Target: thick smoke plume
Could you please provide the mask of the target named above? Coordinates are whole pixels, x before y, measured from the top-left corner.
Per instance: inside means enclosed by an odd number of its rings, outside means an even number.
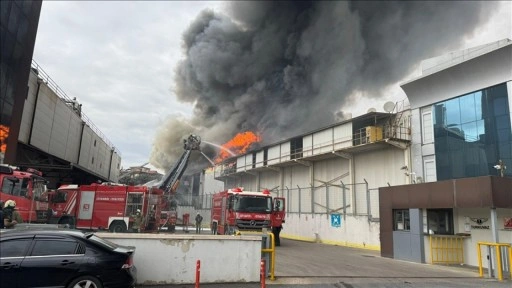
[[[384,103],[382,91],[407,77],[417,68],[421,60],[459,49],[462,42],[498,8],[497,3],[481,1],[384,1],[368,2],[328,1],[324,2],[239,1],[230,3],[225,13],[217,13],[209,10],[203,11],[183,34],[183,47],[184,59],[177,65],[174,83],[174,91],[179,100],[194,104],[194,114],[190,120],[170,119],[158,132],[150,162],[157,167],[168,169],[182,152],[181,140],[190,133],[198,134],[205,140],[219,144],[225,143],[237,133],[249,130],[259,133],[265,145],[332,124],[346,117],[358,100],[354,95],[362,95]],[[214,159],[218,150],[202,143],[205,154]],[[200,157],[190,162],[199,161]]]

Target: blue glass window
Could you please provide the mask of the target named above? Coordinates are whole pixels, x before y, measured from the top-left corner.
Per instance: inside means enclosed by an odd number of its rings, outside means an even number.
[[[508,166],[512,166],[512,141],[511,112],[509,108],[509,100],[505,83],[442,102],[437,103],[433,105],[434,144],[436,155],[437,180],[442,180],[489,175],[498,175],[498,171],[494,167],[500,159]],[[504,172],[508,176],[512,175],[512,169],[508,169]]]

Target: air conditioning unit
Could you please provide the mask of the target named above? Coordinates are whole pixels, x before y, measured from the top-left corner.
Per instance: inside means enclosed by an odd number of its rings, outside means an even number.
[[[366,143],[371,143],[382,140],[383,139],[382,128],[377,126],[370,126],[366,127]]]

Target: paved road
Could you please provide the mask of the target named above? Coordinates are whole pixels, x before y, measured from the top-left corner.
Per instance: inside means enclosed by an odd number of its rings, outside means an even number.
[[[315,288],[339,288],[388,287],[407,288],[414,287],[421,288],[425,287],[470,288],[482,287],[489,288],[512,288],[512,281],[508,280],[500,282],[493,279],[482,279],[478,277],[478,271],[473,267],[460,267],[420,264],[380,257],[380,252],[328,245],[281,239],[281,246],[277,248],[275,273],[276,277],[275,281],[266,280],[267,287],[276,288],[308,287]],[[258,283],[220,283],[218,284],[200,284],[200,287],[209,288],[256,288],[262,286]],[[191,288],[195,285],[187,285],[177,284],[158,287]]]

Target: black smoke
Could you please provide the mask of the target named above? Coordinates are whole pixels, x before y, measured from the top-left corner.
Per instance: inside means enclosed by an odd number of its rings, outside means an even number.
[[[203,11],[183,34],[183,60],[177,65],[173,89],[178,100],[194,104],[194,113],[191,119],[176,119],[172,117],[159,129],[150,162],[157,167],[169,168],[182,152],[181,140],[190,133],[198,134],[205,140],[219,144],[225,143],[237,133],[249,130],[260,133],[265,145],[322,127],[346,119],[358,99],[353,95],[362,95],[384,103],[382,90],[403,80],[417,68],[421,60],[459,49],[464,40],[498,8],[498,2],[480,1],[358,1],[354,2],[336,1],[296,1],[292,2],[272,1],[231,1],[223,14],[207,10]],[[208,156],[214,159],[216,150],[208,145],[202,144]]]

